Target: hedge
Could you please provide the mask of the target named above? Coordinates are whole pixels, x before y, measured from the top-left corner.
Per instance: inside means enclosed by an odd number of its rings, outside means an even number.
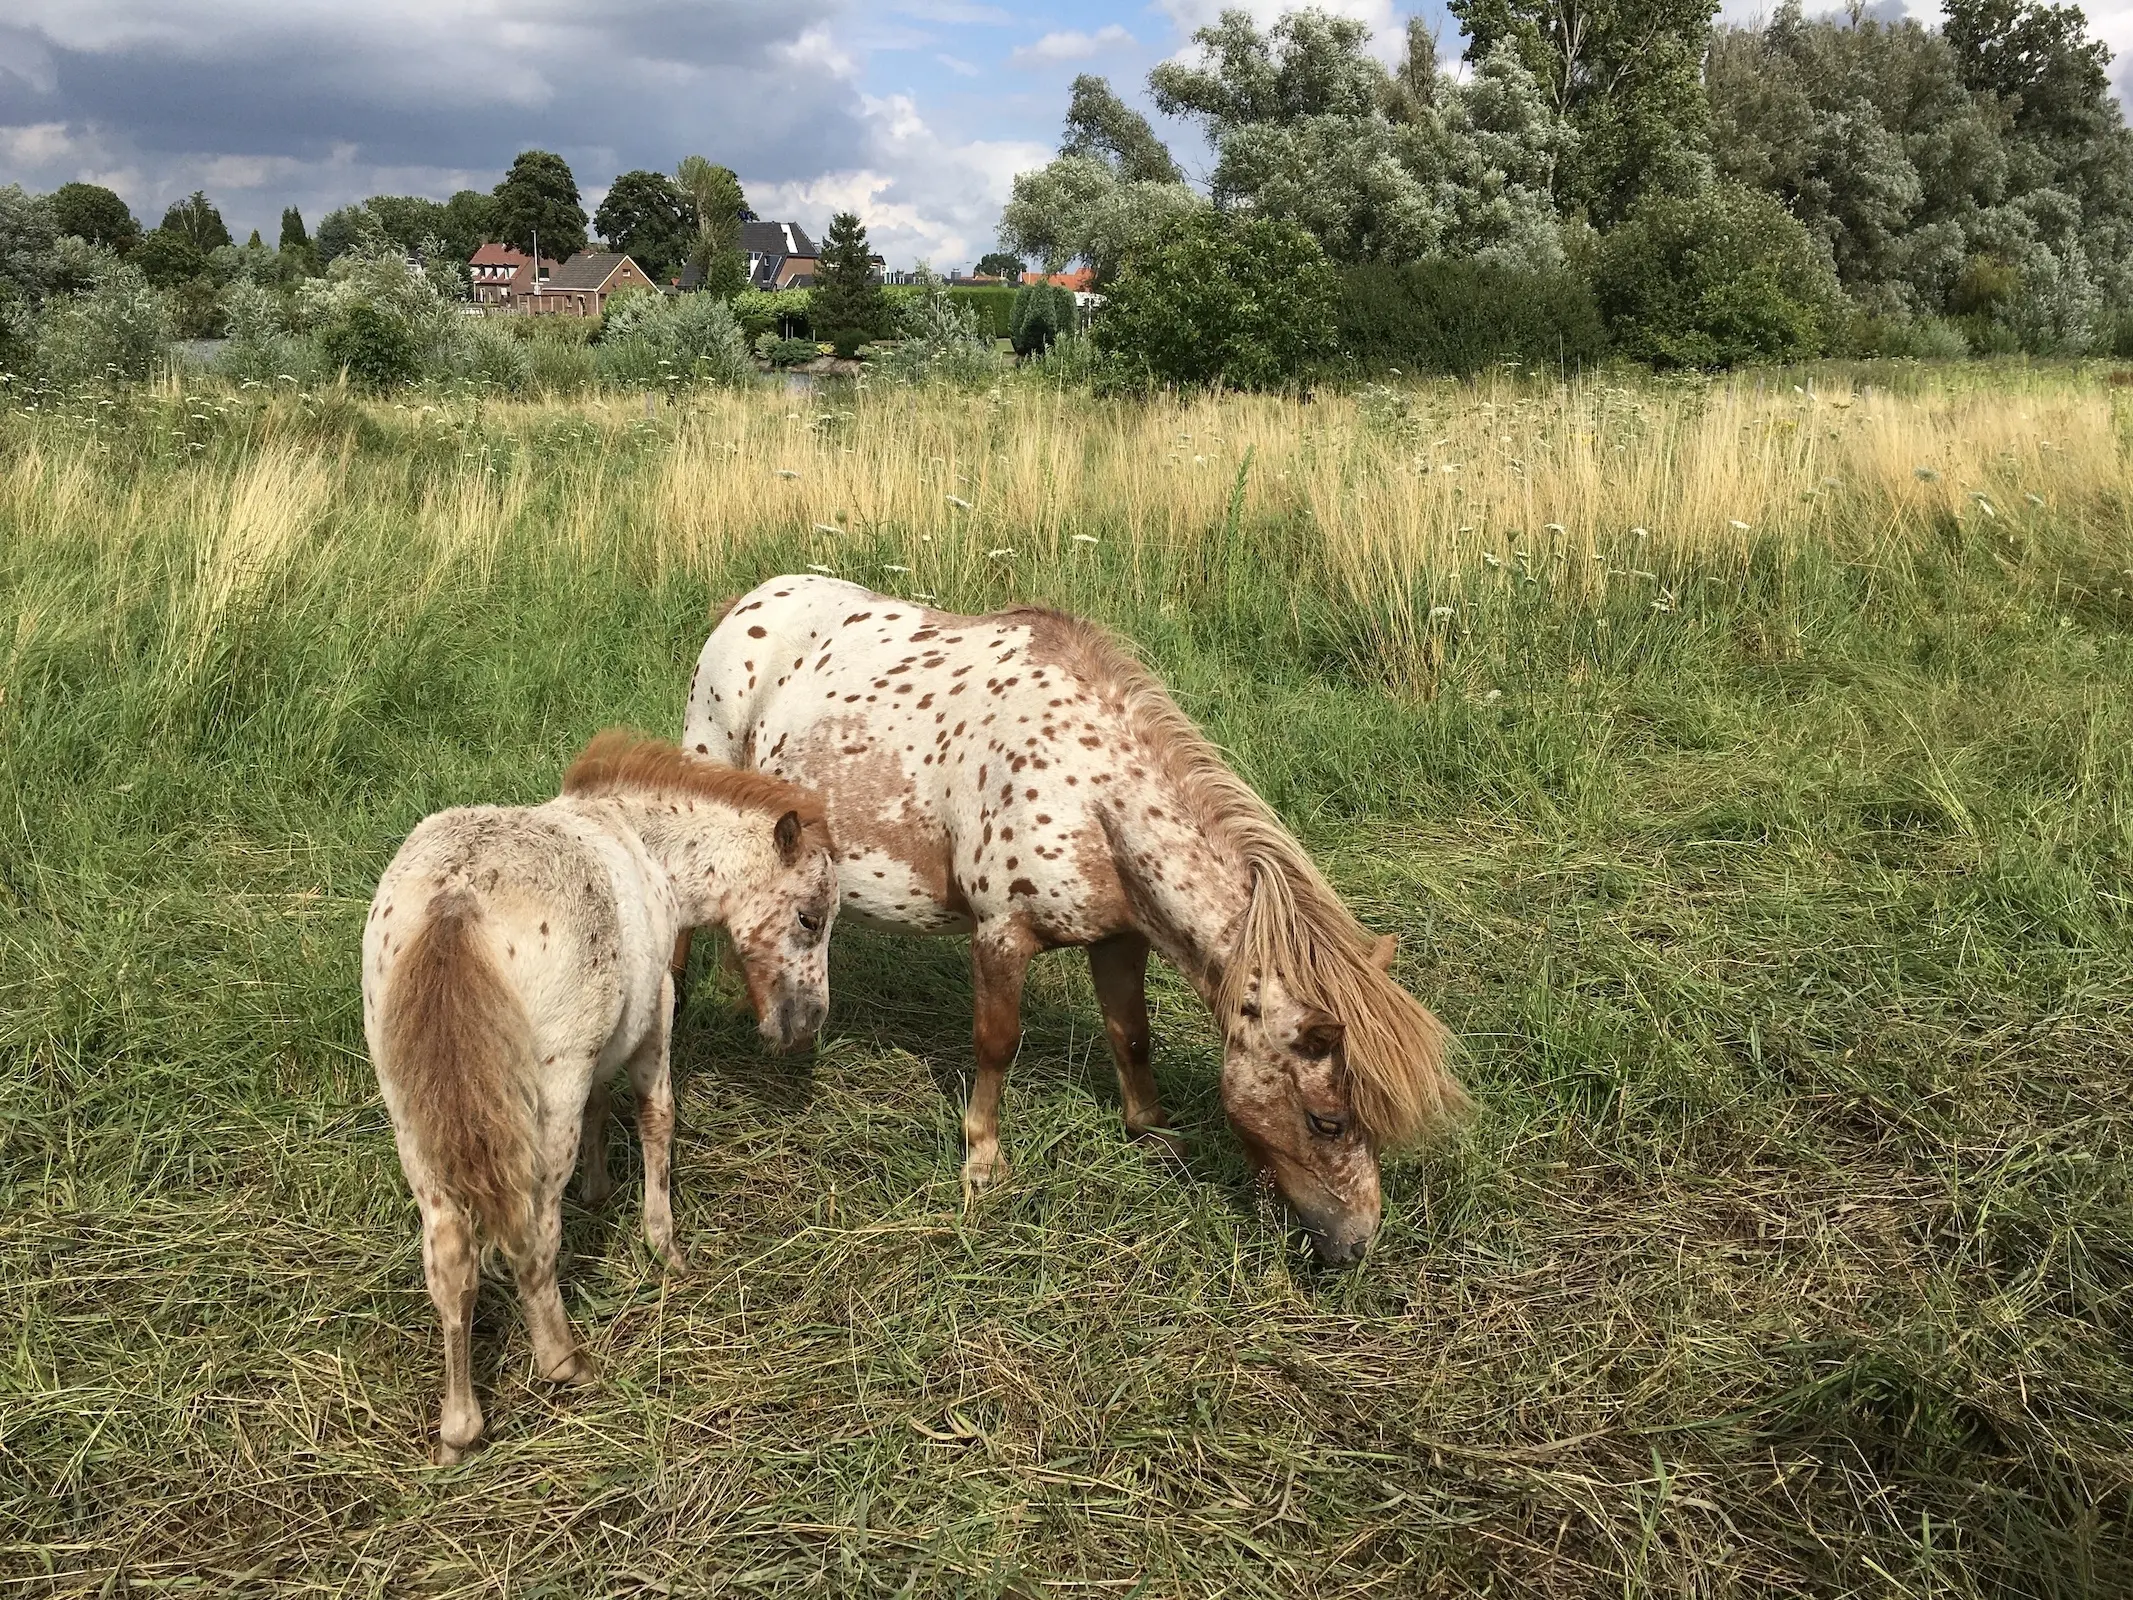
[[[1538,271],[1469,260],[1433,258],[1398,266],[1361,266],[1343,274],[1338,329],[1346,362],[1360,374],[1427,373],[1464,377],[1502,361],[1570,370],[1599,361],[1608,351],[1606,330],[1590,287],[1569,271]]]

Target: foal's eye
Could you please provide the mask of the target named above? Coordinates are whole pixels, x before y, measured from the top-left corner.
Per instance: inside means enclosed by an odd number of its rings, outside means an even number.
[[[1255,1021],[1261,1018],[1261,1008],[1256,1003],[1246,1002],[1240,1008],[1240,1014],[1244,1019]]]
[[[797,917],[803,930],[810,933],[820,932],[822,922],[819,916],[806,912],[800,912]]]
[[[1307,1118],[1313,1132],[1321,1137],[1332,1138],[1340,1137],[1346,1125],[1341,1119],[1324,1117],[1317,1114],[1307,1112]]]

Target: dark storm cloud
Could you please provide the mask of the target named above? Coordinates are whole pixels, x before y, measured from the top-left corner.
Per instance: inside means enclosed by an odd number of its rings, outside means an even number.
[[[14,164],[48,170],[0,175],[47,178],[66,165],[137,175],[141,188],[169,193],[185,171],[217,173],[240,190],[249,171],[266,184],[303,191],[365,182],[370,174],[498,174],[520,148],[544,145],[574,159],[582,185],[595,190],[628,166],[670,169],[681,155],[698,151],[765,179],[799,178],[860,160],[867,136],[858,97],[827,43],[837,0],[763,4],[661,0],[611,5],[386,0],[360,7],[194,0],[18,0],[0,29],[0,135],[16,130]]]

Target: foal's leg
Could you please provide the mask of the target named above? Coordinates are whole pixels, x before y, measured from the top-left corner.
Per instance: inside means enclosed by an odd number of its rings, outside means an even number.
[[[590,1208],[604,1206],[612,1196],[614,1185],[610,1174],[608,1135],[610,1107],[610,1090],[606,1080],[597,1074],[584,1109],[579,1149],[579,1199]]]
[[[686,1003],[688,991],[688,968],[694,936],[693,930],[685,928],[677,935],[670,959],[669,969],[673,984],[673,1004],[668,1007],[670,1015]]]
[[[531,1342],[536,1371],[541,1378],[556,1382],[583,1382],[591,1379],[591,1365],[572,1337],[557,1283],[557,1261],[560,1247],[562,1190],[574,1165],[580,1124],[576,1118],[556,1117],[540,1129],[541,1162],[532,1209],[532,1233],[525,1253],[513,1262]]]
[[[416,1191],[423,1224],[423,1263],[428,1291],[439,1315],[443,1330],[445,1374],[439,1433],[438,1461],[445,1466],[459,1462],[484,1432],[484,1419],[471,1385],[470,1358],[471,1326],[478,1286],[478,1258],[471,1221],[454,1201],[425,1187]]]
[[[1141,933],[1129,931],[1090,945],[1086,951],[1120,1085],[1126,1128],[1131,1135],[1145,1137],[1175,1151],[1178,1141],[1166,1131],[1169,1119],[1162,1108],[1150,1067],[1151,1035],[1145,988],[1149,942]]]
[[[976,1077],[963,1120],[966,1148],[963,1176],[966,1191],[976,1191],[1007,1177],[1007,1167],[998,1146],[998,1113],[1005,1075],[1020,1043],[1020,1003],[1028,963],[1037,950],[1036,942],[1018,922],[1005,921],[980,927],[972,937]]]
[[[671,1144],[676,1119],[670,1079],[671,1026],[663,1022],[630,1060],[629,1073],[636,1092],[645,1181],[644,1220],[647,1242],[677,1271],[685,1266],[684,1256],[674,1240],[670,1195]],[[670,995],[664,995],[658,1015],[663,1019],[671,1014]]]

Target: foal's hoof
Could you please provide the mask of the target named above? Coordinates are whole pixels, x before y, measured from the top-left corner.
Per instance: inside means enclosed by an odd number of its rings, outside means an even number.
[[[462,1463],[472,1451],[479,1440],[478,1435],[456,1446],[440,1438],[435,1453],[435,1463],[440,1466],[453,1466]]]
[[[600,1209],[606,1206],[615,1192],[616,1186],[612,1179],[603,1174],[596,1183],[590,1175],[581,1179],[578,1188],[578,1198],[581,1205],[588,1209]]]
[[[1129,1124],[1127,1130],[1130,1138],[1144,1147],[1182,1163],[1186,1150],[1184,1140],[1174,1131],[1166,1126],[1146,1126],[1136,1127]]]
[[[578,1386],[588,1385],[594,1381],[594,1371],[589,1358],[582,1351],[573,1351],[554,1368],[542,1374],[545,1381],[558,1384]]]

